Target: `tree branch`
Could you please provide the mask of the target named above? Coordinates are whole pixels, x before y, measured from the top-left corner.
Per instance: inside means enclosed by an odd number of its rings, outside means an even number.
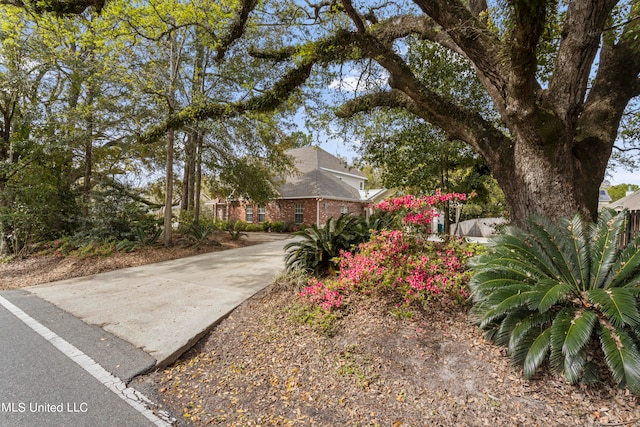
[[[305,82],[310,74],[313,63],[308,61],[291,70],[269,90],[263,94],[240,102],[226,104],[222,103],[206,103],[189,106],[167,118],[164,122],[146,132],[138,138],[138,142],[145,144],[153,143],[163,137],[169,129],[180,129],[188,125],[209,119],[217,120],[225,118],[237,116],[250,111],[260,112],[273,111],[290,96],[293,91]]]
[[[337,117],[345,119],[350,118],[359,113],[368,113],[377,108],[404,109],[414,109],[415,104],[402,91],[392,90],[387,92],[379,92],[358,97],[343,104],[335,113]]]
[[[552,76],[547,93],[547,105],[562,117],[566,123],[574,123],[580,113],[585,94],[592,65],[599,46],[605,23],[617,0],[577,0],[569,2],[565,24],[562,30],[560,44]]]
[[[633,97],[638,95],[640,87],[640,57],[638,53],[640,43],[629,35],[634,32],[640,30],[640,23],[635,21],[628,30],[628,33],[624,33],[617,44],[613,45],[606,41],[600,52],[600,64],[597,74],[585,103],[584,108],[577,121],[574,153],[583,160],[587,167],[594,170],[604,170],[607,161],[611,153],[612,143],[616,138],[625,108]]]
[[[414,100],[398,89],[387,92],[380,92],[361,96],[342,105],[335,115],[341,118],[348,118],[359,113],[366,113],[378,108],[403,109],[441,128],[450,140],[461,140],[467,142],[480,154],[486,158],[500,157],[502,162],[507,163],[511,161],[509,156],[504,149],[508,144],[507,138],[477,114],[465,110],[454,104],[448,102],[434,93],[429,93],[428,98],[424,97],[419,101]]]
[[[616,150],[620,152],[628,152],[639,151],[640,153],[640,147],[629,147],[625,148],[615,145],[612,147]]]
[[[472,14],[477,18],[484,24],[486,25],[488,21],[488,15],[482,16],[483,13],[487,12],[488,8],[487,1],[485,0],[469,0],[469,8]]]
[[[504,77],[505,73],[502,69],[502,60],[501,55],[502,45],[499,39],[470,11],[464,5],[460,0],[414,0],[414,2],[446,32],[457,46],[464,52],[466,57],[474,64],[480,78],[492,97],[496,106],[500,111],[504,111],[504,102],[506,98],[506,83]]]
[[[424,39],[430,40],[465,57],[467,55],[458,47],[448,35],[444,32],[429,18],[425,16],[401,15],[380,22],[370,28],[369,33],[384,43],[389,44],[398,39],[414,34]]]
[[[220,41],[220,47],[217,48],[215,60],[217,61],[222,61],[226,53],[233,43],[241,37],[244,33],[246,24],[250,14],[255,8],[258,2],[257,0],[242,0],[242,6],[237,13],[236,18],[227,34]]]
[[[351,18],[355,25],[359,33],[363,33],[367,30],[364,22],[353,6],[350,0],[341,0],[346,13]]]
[[[510,107],[510,112],[518,116],[530,114],[535,114],[535,96],[540,88],[536,79],[537,64],[536,51],[540,38],[546,26],[547,6],[548,1],[544,0],[533,1],[529,0],[514,0],[513,5],[513,29],[510,33],[508,45],[509,49],[510,63],[508,69],[508,87],[510,98],[515,102]]]
[[[260,59],[270,60],[279,63],[291,59],[296,52],[296,47],[285,47],[281,49],[271,50],[259,50],[254,47],[249,47],[249,48],[247,53],[252,57]]]
[[[59,14],[80,14],[90,7],[94,7],[97,12],[100,12],[108,0],[53,0],[33,1],[13,0],[0,0],[0,5],[10,5],[27,9],[32,9],[34,13],[41,14],[47,12],[51,12]]]

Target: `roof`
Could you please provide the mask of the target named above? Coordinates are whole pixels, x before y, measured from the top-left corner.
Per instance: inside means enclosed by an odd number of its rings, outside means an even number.
[[[606,189],[600,189],[599,192],[599,203],[607,203],[612,201],[612,200]]]
[[[355,201],[364,201],[359,190],[338,177],[342,175],[352,177],[363,181],[367,178],[357,169],[347,167],[342,160],[317,147],[304,147],[286,151],[286,153],[294,158],[294,164],[300,173],[287,179],[286,183],[279,188],[281,198],[293,199],[300,198],[322,198]]]
[[[617,210],[621,210],[625,209],[632,210],[640,210],[640,190],[632,193],[626,196],[607,205],[607,207],[616,209]]]
[[[280,187],[279,191],[282,198],[306,198],[311,197],[330,198],[352,200],[361,200],[359,191],[335,177],[334,175],[329,172],[321,170],[315,170],[289,180]]]
[[[303,174],[313,170],[320,169],[332,171],[365,179],[367,178],[358,170],[354,168],[349,168],[344,161],[318,147],[310,146],[287,150],[286,154],[294,158],[296,168]]]

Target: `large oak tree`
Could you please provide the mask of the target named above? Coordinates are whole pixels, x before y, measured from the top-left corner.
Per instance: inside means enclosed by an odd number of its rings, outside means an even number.
[[[293,64],[277,83],[265,88],[262,96],[225,106],[209,103],[188,107],[145,135],[142,139],[151,140],[163,134],[166,129],[205,119],[240,114],[248,110],[274,108],[309,77],[311,68],[318,64],[342,63],[357,59],[369,59],[384,69],[389,77],[387,90],[366,94],[345,104],[339,112],[344,117],[379,107],[405,109],[441,128],[451,140],[464,140],[483,157],[504,191],[516,223],[521,224],[532,212],[557,217],[580,212],[593,218],[597,215],[598,189],[603,179],[625,109],[640,93],[640,2],[636,0],[508,0],[489,7],[486,0],[414,0],[405,2],[335,0],[316,3],[294,2],[282,18],[297,25],[304,19],[321,29],[315,39],[302,24],[292,27],[286,48],[260,55],[281,63],[290,60]],[[470,62],[500,118],[498,122],[433,89],[415,74],[403,55],[401,39],[416,37],[436,43]],[[256,9],[257,3],[247,2],[247,13],[272,15],[283,3]]]
[[[373,59],[388,71],[390,90],[357,98],[343,108],[342,115],[348,115],[377,106],[405,108],[443,129],[449,138],[464,140],[483,156],[504,191],[516,222],[520,223],[532,213],[542,213],[553,217],[581,212],[593,218],[597,215],[598,193],[625,108],[633,98],[640,95],[639,1],[628,3],[626,19],[613,20],[614,9],[619,2],[611,0],[576,0],[560,5],[553,1],[515,0],[506,3],[504,32],[497,31],[492,23],[493,11],[489,10],[485,1],[470,0],[468,6],[457,0],[413,0],[423,14],[398,16],[377,22],[346,0],[343,8],[352,20],[354,28],[344,33],[344,41],[361,49],[365,56]],[[501,120],[497,125],[452,99],[435,92],[418,78],[394,47],[394,40],[414,33],[455,52],[471,62],[480,81],[491,98]],[[548,43],[543,36],[556,21],[560,25],[559,40]],[[546,81],[541,81],[542,54],[553,58]],[[611,26],[613,22],[621,22],[616,28]]]
[[[574,0],[568,3],[545,0],[510,0],[491,10],[485,0],[415,0],[405,4],[367,1],[357,5],[350,0],[307,4],[306,18],[322,25],[323,35],[273,51],[261,51],[262,56],[280,62],[291,60],[295,66],[263,97],[222,110],[212,104],[182,111],[168,125],[239,112],[256,107],[252,102],[270,108],[308,78],[310,67],[367,59],[381,66],[388,75],[388,90],[367,93],[343,105],[338,114],[346,117],[375,108],[402,108],[441,128],[451,140],[463,140],[484,158],[504,192],[515,222],[521,225],[532,213],[543,213],[552,217],[567,216],[580,212],[592,218],[596,217],[599,191],[625,109],[640,93],[640,1]],[[433,88],[418,77],[403,55],[402,39],[416,37],[439,45],[469,62],[492,101],[498,121]],[[304,33],[300,26],[290,32],[292,40]],[[291,11],[306,7],[298,4]],[[293,20],[294,12],[285,19]]]

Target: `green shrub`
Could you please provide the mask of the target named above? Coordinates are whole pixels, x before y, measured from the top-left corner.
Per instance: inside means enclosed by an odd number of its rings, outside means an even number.
[[[192,241],[199,245],[208,241],[209,240],[209,236],[217,231],[217,228],[212,224],[207,224],[193,223],[186,227],[185,227],[183,231],[186,236]]]
[[[116,245],[112,242],[101,242],[93,241],[81,246],[77,249],[68,255],[80,259],[85,259],[96,256],[107,257],[111,256],[115,249]]]
[[[341,215],[338,219],[330,218],[323,227],[318,228],[315,224],[304,229],[293,234],[302,239],[290,243],[285,246],[285,262],[288,270],[297,269],[305,270],[317,276],[334,273],[338,270],[339,262],[337,258],[342,251],[346,251],[368,239],[368,232],[364,233],[359,218],[347,215]]]
[[[274,232],[280,233],[284,231],[284,226],[286,225],[282,222],[273,222],[271,225],[271,230]]]
[[[272,225],[270,222],[266,221],[265,221],[260,224],[261,226],[261,230],[265,232],[269,232],[272,231]]]
[[[252,223],[248,223],[245,227],[245,231],[250,232],[258,232],[263,231],[263,228],[261,224]]]
[[[548,358],[552,369],[562,372],[569,383],[598,381],[599,376],[598,361],[603,359],[614,380],[621,386],[626,386],[634,393],[640,393],[640,238],[623,248],[618,245],[625,226],[625,214],[604,210],[596,224],[586,222],[579,216],[555,222],[541,217],[533,218],[528,224],[528,232],[512,227],[507,228],[505,234],[495,238],[489,251],[475,260],[475,273],[470,284],[473,295],[472,317],[496,343],[507,347],[509,355],[515,363],[523,366],[524,376],[530,379]]]
[[[229,226],[229,225],[228,221],[219,220],[218,218],[213,224],[217,229],[222,230],[227,230]]]
[[[230,226],[232,225],[234,230],[237,231],[246,231],[247,229],[248,224],[246,221],[242,220],[235,220],[237,221],[230,220],[229,222]]]
[[[228,232],[233,240],[238,240],[243,236],[247,237],[247,234],[243,232],[246,227],[246,222],[240,221],[230,220],[226,223],[226,227],[224,230]],[[239,222],[243,222],[243,224],[238,225]]]

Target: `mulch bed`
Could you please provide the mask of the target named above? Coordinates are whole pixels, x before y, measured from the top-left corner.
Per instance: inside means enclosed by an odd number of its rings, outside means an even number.
[[[301,313],[297,290],[283,283],[274,285],[241,306],[172,367],[137,380],[139,386],[157,390],[163,406],[176,415],[178,425],[264,426],[268,425],[343,426],[621,426],[640,425],[638,399],[625,390],[602,384],[598,387],[566,384],[561,376],[545,372],[530,381],[523,380],[519,369],[512,366],[504,350],[485,341],[480,331],[468,322],[466,311],[459,309],[437,309],[405,319],[393,315],[379,302],[363,300],[358,309],[342,318],[331,336],[300,320]]]

